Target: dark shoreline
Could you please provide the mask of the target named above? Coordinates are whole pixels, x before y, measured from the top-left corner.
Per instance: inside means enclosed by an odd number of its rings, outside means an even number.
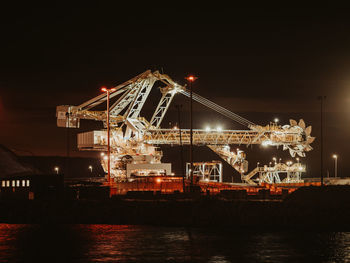
[[[211,196],[200,196],[184,199],[168,199],[160,197],[151,200],[131,199],[118,197],[109,199],[93,200],[0,200],[0,222],[4,223],[27,224],[101,224],[134,225],[178,226],[189,227],[227,227],[241,229],[253,229],[290,230],[294,229],[317,230],[350,231],[350,186],[328,186],[326,187],[307,187],[299,189],[283,200],[229,200]]]

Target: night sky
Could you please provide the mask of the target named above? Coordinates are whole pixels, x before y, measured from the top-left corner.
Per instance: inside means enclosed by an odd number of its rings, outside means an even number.
[[[305,160],[310,172],[308,176],[318,176],[320,155],[320,103],[316,98],[321,95],[328,96],[325,102],[324,155],[326,171],[333,175],[332,153],[339,153],[339,175],[348,176],[350,172],[349,156],[350,104],[350,10],[342,8],[311,8],[231,7],[220,4],[215,5],[159,6],[149,3],[142,6],[137,4],[108,6],[104,4],[89,4],[73,5],[53,4],[41,6],[13,4],[1,7],[0,76],[0,143],[23,155],[66,155],[66,130],[56,127],[55,107],[64,104],[77,105],[99,94],[101,85],[113,86],[123,82],[148,69],[162,71],[181,84],[185,84],[185,78],[190,72],[199,77],[194,86],[195,92],[258,124],[265,125],[278,116],[281,124],[289,124],[289,118],[304,119],[307,125],[313,125],[312,135],[318,137],[313,145],[314,150],[308,153]],[[209,111],[195,102],[195,128],[220,125],[227,129],[244,129],[240,125]],[[292,159],[281,149],[266,149],[257,146],[247,150],[251,170],[257,162],[268,163],[274,155],[285,160]],[[188,100],[179,94],[173,104],[183,104],[183,122],[188,128]],[[78,131],[74,129],[71,133],[71,156],[97,156],[97,153],[78,152],[73,142]],[[173,105],[162,126],[167,128],[170,122],[176,122],[176,113]],[[82,130],[88,130],[90,123],[82,122]],[[146,111],[156,107],[147,103]],[[169,149],[174,154],[177,150]]]

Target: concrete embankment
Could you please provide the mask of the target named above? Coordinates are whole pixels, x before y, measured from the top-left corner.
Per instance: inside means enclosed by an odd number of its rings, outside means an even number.
[[[350,225],[350,186],[328,186],[323,188],[317,187],[307,187],[299,189],[282,200],[231,200],[209,196],[199,196],[185,199],[177,198],[164,198],[160,196],[151,200],[141,199],[114,198],[102,200],[9,200],[0,202],[0,222],[9,223],[70,223],[75,224],[79,223],[94,224],[142,224],[172,226],[196,226],[231,227],[239,229],[284,229],[297,228],[339,230],[348,230]]]

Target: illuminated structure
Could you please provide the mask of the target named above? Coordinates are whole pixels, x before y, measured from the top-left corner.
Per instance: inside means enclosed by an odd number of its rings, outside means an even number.
[[[276,163],[272,166],[268,166],[266,165],[254,168],[250,173],[246,174],[248,175],[243,175],[243,180],[251,184],[259,184],[266,183],[270,184],[281,183],[303,183],[303,180],[301,178],[302,173],[306,173],[306,167],[299,162],[292,164],[290,161],[285,164],[283,163]],[[252,179],[258,174],[258,178]]]
[[[124,181],[136,171],[139,175],[169,174],[169,164],[161,164],[162,151],[154,145],[168,144],[175,145],[180,145],[180,129],[161,129],[160,125],[175,95],[182,94],[239,123],[247,128],[246,130],[224,130],[220,127],[214,130],[209,129],[193,129],[192,143],[196,145],[207,146],[227,162],[240,173],[243,181],[251,184],[255,184],[248,172],[248,164],[245,153],[238,149],[232,150],[230,146],[235,145],[250,145],[254,144],[266,146],[282,146],[284,150],[289,150],[291,156],[305,157],[305,152],[312,150],[311,144],[315,138],[310,136],[311,132],[311,126],[307,127],[302,119],[298,123],[294,120],[290,120],[290,125],[281,126],[274,123],[264,126],[258,125],[208,100],[193,92],[188,91],[186,87],[175,83],[169,76],[148,70],[141,74],[113,88],[109,94],[104,93],[78,106],[69,106],[65,105],[57,107],[57,127],[79,128],[80,119],[103,121],[105,128],[109,122],[111,130],[111,139],[110,143],[111,151],[110,158],[102,158],[102,164],[105,170],[109,159],[111,163],[110,174],[112,181]],[[107,130],[85,132],[78,134],[78,149],[83,150],[108,151]],[[140,115],[141,111],[148,96],[156,83],[162,96],[150,120]],[[190,130],[181,128],[181,140],[183,145],[190,145],[191,141]],[[110,100],[114,100],[109,108],[109,113],[92,109]]]
[[[193,170],[192,175],[199,179],[198,180],[198,181],[209,182],[222,182],[222,163],[218,161],[214,161],[210,162],[197,162],[193,163],[192,168],[193,166]],[[186,163],[186,174],[187,178],[190,178],[190,175],[191,163]]]

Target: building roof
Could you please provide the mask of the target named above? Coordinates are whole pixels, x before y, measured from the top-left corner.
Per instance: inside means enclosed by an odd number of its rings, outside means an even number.
[[[16,154],[9,149],[2,145],[0,145],[0,178],[6,177],[12,175],[28,175],[36,173],[33,168],[32,168],[21,163],[18,158]]]

